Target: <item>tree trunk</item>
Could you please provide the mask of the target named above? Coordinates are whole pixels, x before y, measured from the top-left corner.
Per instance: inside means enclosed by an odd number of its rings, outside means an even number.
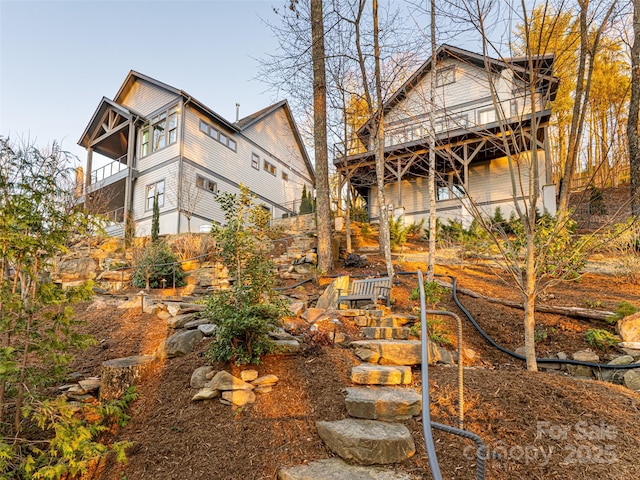
[[[631,50],[631,60],[632,64],[631,69],[631,93],[628,118],[627,129],[630,171],[630,202],[632,215],[636,217],[640,216],[640,147],[638,133],[638,121],[640,106],[640,0],[633,0],[633,44]]]
[[[102,367],[100,394],[100,400],[105,401],[121,398],[122,394],[130,387],[138,384],[155,366],[157,358],[151,355],[135,356],[116,359],[103,362]]]
[[[385,193],[384,189],[385,185],[384,128],[384,120],[380,56],[379,35],[378,0],[373,0],[373,31],[375,66],[375,80],[377,103],[377,109],[376,114],[377,122],[377,126],[374,143],[375,147],[376,179],[377,178],[378,199],[380,214],[379,242],[381,252],[384,256],[388,276],[393,278],[394,272],[391,255],[390,240],[389,219]]]
[[[428,282],[432,282],[434,277],[435,269],[436,245],[437,224],[436,209],[436,150],[434,112],[436,96],[435,94],[437,65],[436,50],[435,5],[435,0],[431,0],[430,7],[430,18],[431,60],[430,93],[429,118],[430,127],[429,144],[429,169],[428,173],[430,214],[429,215],[429,229],[428,262],[427,273],[426,278]]]
[[[326,82],[324,36],[323,13],[323,0],[311,0],[312,57],[313,71],[314,125],[314,141],[316,181],[318,248],[318,267],[321,272],[327,272],[331,270],[332,266],[331,223],[329,189],[326,112],[326,93],[327,89]]]

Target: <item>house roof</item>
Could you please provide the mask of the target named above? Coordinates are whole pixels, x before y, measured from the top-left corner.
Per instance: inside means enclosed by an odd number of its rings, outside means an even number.
[[[110,108],[114,110],[127,119],[131,119],[135,116],[144,118],[140,114],[117,103],[105,97],[103,97],[78,142],[78,144],[86,148],[89,146],[91,134],[98,125],[106,111]]]
[[[308,155],[296,123],[293,117],[292,112],[287,100],[282,100],[238,120],[235,124],[241,130],[246,130],[261,120],[267,117],[280,109],[283,109],[291,127],[295,139],[301,152],[306,165],[315,185],[315,170]]]
[[[487,61],[492,71],[501,71],[507,68],[526,74],[529,72],[527,58],[521,57],[502,60],[490,57],[486,57],[480,54],[454,46],[443,44],[436,51],[435,58],[442,60],[446,58],[453,58],[484,68]],[[432,67],[433,55],[419,67],[405,82],[385,103],[383,107],[383,112],[387,112],[404,99],[407,95],[430,71]],[[539,77],[551,85],[551,100],[555,99],[555,94],[557,90],[558,79],[551,74],[555,57],[552,53],[536,57],[536,62],[542,62],[539,68],[544,72]],[[363,132],[370,122],[366,122],[358,132]]]

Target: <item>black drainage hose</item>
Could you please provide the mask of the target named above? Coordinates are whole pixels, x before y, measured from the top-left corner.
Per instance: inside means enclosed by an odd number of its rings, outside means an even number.
[[[496,343],[479,325],[473,317],[468,311],[460,302],[457,296],[457,281],[456,277],[448,275],[437,275],[451,278],[452,282],[452,286],[453,300],[478,332],[491,346],[508,355],[522,361],[526,361],[526,357],[516,353]],[[603,364],[567,359],[536,358],[536,362],[542,364],[563,364],[585,366],[601,369],[609,369],[622,370],[640,368],[640,363],[634,363],[626,365],[615,365]]]

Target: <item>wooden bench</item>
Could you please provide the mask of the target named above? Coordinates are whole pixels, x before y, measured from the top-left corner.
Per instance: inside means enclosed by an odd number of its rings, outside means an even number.
[[[349,292],[345,295],[342,294],[343,289],[338,289],[338,309],[343,301],[348,301],[351,308],[359,301],[369,301],[374,304],[379,300],[384,300],[387,306],[390,306],[391,277],[381,277],[372,279],[356,280],[350,283]]]

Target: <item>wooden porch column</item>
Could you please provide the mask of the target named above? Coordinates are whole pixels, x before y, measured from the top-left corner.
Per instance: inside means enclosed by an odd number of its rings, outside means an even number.
[[[402,205],[402,191],[401,180],[402,174],[401,161],[399,157],[397,160],[397,195],[398,201],[397,199],[398,204],[396,208],[400,208]]]
[[[132,173],[134,162],[133,163],[135,152],[135,125],[133,120],[129,120],[129,127],[127,149],[127,158],[126,162],[127,168],[127,176],[125,182],[124,214],[125,219],[131,210],[132,198]]]
[[[87,160],[85,178],[85,182],[84,194],[86,195],[88,192],[88,188],[91,182],[92,162],[93,147],[89,147],[87,150]]]

